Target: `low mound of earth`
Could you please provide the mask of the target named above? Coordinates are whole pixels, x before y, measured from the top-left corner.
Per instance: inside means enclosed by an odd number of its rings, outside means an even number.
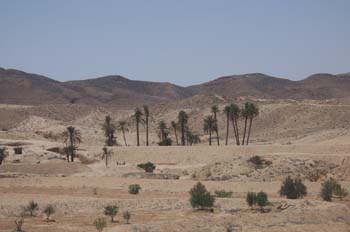
[[[212,180],[217,181],[222,180],[245,181],[249,181],[253,180],[258,181],[275,181],[279,180],[281,181],[288,176],[295,177],[299,177],[304,180],[313,181],[319,181],[331,177],[340,180],[350,180],[350,172],[349,168],[350,160],[349,158],[340,158],[336,164],[337,158],[333,161],[327,161],[320,159],[315,159],[295,157],[295,158],[279,156],[274,156],[262,157],[263,160],[267,161],[266,164],[257,165],[250,161],[251,157],[243,156],[236,156],[230,160],[226,160],[221,162],[215,162],[196,169],[191,173],[192,179],[203,180]]]
[[[57,162],[53,163],[33,164],[7,164],[1,165],[0,171],[0,175],[4,175],[9,176],[13,174],[15,176],[19,174],[33,174],[43,176],[67,176],[72,175],[78,173],[85,172],[89,170],[89,168],[82,164],[77,162],[76,163]]]

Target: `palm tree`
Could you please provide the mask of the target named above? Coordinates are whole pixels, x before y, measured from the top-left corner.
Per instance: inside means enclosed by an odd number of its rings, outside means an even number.
[[[187,131],[186,135],[187,135],[188,144],[192,146],[194,144],[200,143],[201,141],[199,135],[191,132],[192,131]]]
[[[176,140],[176,144],[179,145],[178,140],[177,131],[178,125],[175,121],[171,121],[171,125],[174,131],[175,136]]]
[[[246,141],[246,145],[248,145],[251,132],[252,123],[254,118],[258,116],[259,112],[259,110],[257,106],[253,103],[250,103],[249,112],[249,125],[248,136]]]
[[[231,104],[230,107],[230,115],[234,131],[236,140],[236,144],[239,145],[240,145],[239,136],[238,126],[237,119],[238,119],[240,114],[240,110],[238,106],[235,104]]]
[[[242,145],[246,144],[245,143],[246,131],[247,127],[247,123],[249,115],[249,113],[250,103],[246,102],[243,109],[242,108],[241,115],[244,120],[244,132],[243,134]]]
[[[230,106],[226,106],[224,109],[224,111],[223,111],[226,116],[226,140],[225,145],[228,145],[228,140],[229,128],[230,114],[231,110],[230,112]]]
[[[215,130],[216,130],[216,126],[215,121],[213,117],[213,116],[209,115],[211,116],[207,116],[204,120],[204,124],[203,128],[206,133],[209,133],[209,144],[211,147],[212,143],[211,144],[212,137],[212,131]]]
[[[108,166],[108,160],[110,160],[112,155],[112,151],[110,149],[109,151],[107,147],[103,147],[102,151],[103,150],[102,160],[105,159],[106,165],[107,168]]]
[[[127,126],[128,126],[127,122],[123,120],[119,121],[118,120],[117,130],[122,132],[124,141],[125,142],[125,146],[128,146],[126,141],[125,132],[128,131],[129,131]]]
[[[145,105],[143,106],[145,118],[146,132],[146,146],[150,145],[149,144],[149,115],[150,117],[149,109],[147,105]]]
[[[142,111],[138,108],[136,108],[134,113],[133,116],[136,123],[137,140],[137,146],[140,146],[139,131],[139,125],[142,121],[142,115],[143,115]]]
[[[172,139],[168,138],[169,132],[169,130],[166,124],[163,120],[161,120],[158,125],[158,131],[159,129],[158,135],[160,139],[160,142],[158,144],[162,146],[167,146],[171,145],[171,140]]]
[[[66,147],[65,148],[65,149],[67,153],[67,159],[69,163],[69,155],[71,158],[71,162],[74,162],[75,152],[77,149],[77,145],[82,142],[81,134],[80,130],[76,129],[72,126],[69,126],[65,132],[63,132],[64,143]]]
[[[4,159],[5,161],[5,159],[8,155],[7,148],[6,147],[2,147],[1,149],[0,147],[0,166],[2,163]]]
[[[215,132],[216,130],[217,140],[217,144],[219,147],[220,143],[219,137],[218,126],[217,115],[219,111],[219,110],[218,106],[214,105],[213,107],[212,105],[211,112],[213,113],[214,119],[216,125],[216,129]]]
[[[185,143],[185,132],[186,126],[188,122],[188,118],[189,118],[186,112],[182,110],[182,111],[179,112],[178,117],[178,124],[180,125],[181,131],[181,142],[183,146],[187,145]]]
[[[109,115],[105,117],[105,121],[103,125],[102,124],[102,128],[104,132],[106,139],[106,145],[108,146],[112,146],[116,144],[116,137],[114,136],[116,129],[115,123],[114,125],[112,122],[112,120],[110,116]]]

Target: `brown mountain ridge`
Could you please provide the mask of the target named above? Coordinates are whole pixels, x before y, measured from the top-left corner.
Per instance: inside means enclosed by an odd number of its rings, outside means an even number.
[[[349,73],[335,75],[329,74],[315,74],[299,81],[294,81],[270,76],[260,73],[226,76],[202,84],[185,87],[178,86],[174,84],[162,82],[155,82],[131,80],[121,76],[115,75],[83,80],[60,82],[41,75],[32,74],[17,70],[0,68],[0,103],[27,104],[38,104],[67,103],[76,102],[90,104],[98,104],[129,107],[139,106],[145,104],[154,104],[171,100],[180,100],[199,95],[216,95],[228,99],[234,99],[240,97],[246,97],[270,99],[313,99],[318,100],[340,98],[350,98],[350,77]]]

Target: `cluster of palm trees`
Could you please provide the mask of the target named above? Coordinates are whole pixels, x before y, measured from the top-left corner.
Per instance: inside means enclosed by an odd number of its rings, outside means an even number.
[[[248,145],[251,132],[252,123],[254,118],[259,114],[259,110],[257,106],[253,103],[247,102],[241,110],[236,104],[232,104],[228,105],[224,108],[223,112],[226,116],[226,134],[225,145],[228,145],[229,129],[231,122],[234,133],[234,137],[237,145]],[[216,131],[216,136],[217,144],[220,145],[220,141],[218,129],[218,124],[217,115],[219,111],[218,107],[214,105],[211,109],[212,115],[206,116],[204,120],[204,124],[203,128],[205,132],[209,134],[209,145],[212,145],[212,133]],[[240,142],[240,136],[239,131],[238,122],[240,118],[244,119],[244,130],[243,135],[242,142]],[[249,120],[249,127],[247,132],[247,126]]]
[[[235,143],[238,145],[248,145],[250,137],[253,120],[259,113],[258,107],[254,103],[246,102],[242,108],[235,104],[232,104],[225,106],[222,112],[226,117],[226,134],[225,145],[228,145],[230,123],[232,126]],[[199,135],[192,131],[190,129],[188,125],[189,116],[183,109],[178,113],[177,120],[171,121],[169,128],[165,121],[161,120],[158,124],[157,130],[159,139],[158,145],[165,146],[169,146],[173,144],[173,141],[170,135],[173,131],[176,145],[192,145],[201,142]],[[124,120],[119,121],[115,125],[110,116],[106,116],[103,124],[102,129],[106,138],[105,145],[108,146],[113,146],[117,144],[116,135],[115,137],[116,131],[120,131],[123,136],[125,146],[128,146],[125,135],[125,132],[129,131],[128,126],[128,122]],[[143,110],[136,108],[132,116],[136,129],[136,142],[137,146],[140,146],[140,125],[144,126],[146,130],[146,146],[149,146],[149,124],[153,121],[148,106],[143,106]],[[220,110],[218,106],[215,105],[211,107],[211,115],[205,116],[203,127],[205,133],[209,134],[209,145],[212,145],[212,139],[216,140],[218,147],[220,144],[219,128],[218,123],[219,123],[218,116],[220,114]],[[74,161],[75,154],[78,145],[81,141],[81,132],[73,127],[68,127],[63,135],[64,137],[65,151],[67,155],[67,160]],[[242,139],[240,137],[240,133],[238,124],[241,118],[244,123],[244,129]]]

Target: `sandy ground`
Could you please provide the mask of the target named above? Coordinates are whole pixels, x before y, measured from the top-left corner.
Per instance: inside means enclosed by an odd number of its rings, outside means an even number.
[[[208,146],[206,142],[195,146],[182,146],[163,147],[155,146],[157,137],[153,127],[151,135],[152,147],[118,146],[110,149],[113,154],[107,167],[101,157],[104,138],[100,128],[107,111],[103,109],[92,109],[82,106],[78,109],[67,108],[68,116],[55,106],[28,107],[5,105],[0,105],[0,118],[4,119],[0,125],[12,125],[0,132],[0,145],[8,148],[10,155],[0,167],[0,231],[13,231],[15,227],[14,220],[22,213],[22,207],[32,200],[36,201],[40,208],[35,217],[25,216],[23,229],[28,232],[65,231],[83,232],[96,231],[92,222],[99,217],[104,217],[102,208],[108,204],[118,204],[119,212],[114,223],[108,221],[107,232],[128,231],[209,231],[225,232],[230,224],[235,231],[338,231],[350,232],[350,197],[332,202],[323,202],[319,195],[322,181],[330,177],[336,178],[346,189],[350,190],[350,142],[349,123],[350,109],[336,105],[313,103],[288,103],[263,104],[261,116],[257,119],[252,144],[246,147],[236,147],[231,138],[229,146]],[[200,180],[212,194],[216,190],[233,191],[232,198],[217,198],[214,207],[214,212],[194,211],[189,204],[189,191]],[[60,135],[67,125],[74,125],[82,131],[84,141],[79,148],[79,158],[73,163],[67,163],[62,155],[54,151],[62,146],[62,139]],[[308,194],[304,199],[288,200],[279,196],[278,192],[283,180],[287,176],[300,177],[307,186]],[[262,191],[268,192],[271,212],[265,213],[250,209],[244,201],[247,191]],[[152,161],[157,167],[154,174],[145,174],[136,164]],[[45,220],[42,210],[48,204],[53,204],[57,210],[49,223]],[[258,168],[247,160],[257,154],[269,163]],[[210,112],[206,108],[194,108],[192,114],[197,119]],[[128,194],[129,184],[139,184],[142,188],[138,195]],[[133,145],[135,138],[134,130],[131,126],[127,136],[128,143]],[[121,213],[127,210],[131,212],[130,224],[126,224]],[[16,145],[23,147],[23,155],[15,155],[13,149]],[[131,112],[121,111],[116,118],[128,118]],[[170,109],[165,113],[170,119],[175,117],[175,109]],[[191,121],[192,128],[200,128],[199,122]],[[165,110],[160,107],[154,110],[161,114]],[[282,205],[288,205],[283,211],[277,208]],[[224,138],[224,127],[221,127],[221,137]],[[13,115],[13,123],[3,123],[9,121]],[[300,112],[301,116],[296,117],[295,112]],[[142,129],[142,144],[145,137]]]

